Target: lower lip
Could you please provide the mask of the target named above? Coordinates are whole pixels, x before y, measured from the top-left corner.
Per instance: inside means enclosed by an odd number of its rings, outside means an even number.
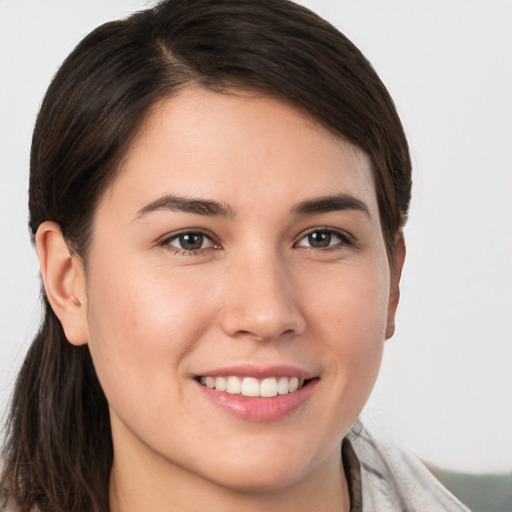
[[[274,397],[247,397],[242,395],[232,394],[225,392],[221,392],[198,383],[199,388],[209,400],[235,417],[248,421],[259,422],[278,420],[295,412],[307,401],[318,381],[315,378],[296,391],[282,395],[278,395]]]

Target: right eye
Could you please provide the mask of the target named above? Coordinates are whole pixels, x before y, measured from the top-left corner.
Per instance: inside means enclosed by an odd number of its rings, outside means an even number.
[[[159,245],[171,247],[185,254],[194,254],[207,249],[218,248],[218,245],[214,243],[212,239],[204,233],[196,231],[182,231],[182,232],[172,235],[166,238]]]

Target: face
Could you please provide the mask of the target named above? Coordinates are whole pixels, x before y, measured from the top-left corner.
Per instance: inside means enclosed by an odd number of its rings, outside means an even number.
[[[395,311],[389,301],[396,288],[385,250],[369,159],[291,107],[272,99],[247,94],[223,95],[198,89],[190,89],[156,106],[130,148],[118,177],[103,195],[96,212],[88,261],[85,312],[81,319],[96,369],[110,406],[116,461],[136,457],[165,471],[175,469],[224,486],[255,489],[279,488],[301,480],[339,459],[339,444],[366,401],[378,373],[386,331]]]

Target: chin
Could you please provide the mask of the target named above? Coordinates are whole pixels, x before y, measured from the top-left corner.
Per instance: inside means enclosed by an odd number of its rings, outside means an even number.
[[[302,452],[298,448],[304,441],[300,443],[285,443],[281,438],[281,447],[277,448],[275,444],[269,443],[266,449],[259,449],[247,451],[233,449],[224,451],[224,456],[220,455],[214,462],[203,468],[203,477],[220,486],[245,493],[257,493],[274,492],[286,489],[303,480],[309,474],[320,468],[324,463],[329,464],[330,457],[325,457],[320,453],[316,453],[309,450]],[[331,453],[339,454],[338,448]]]
[[[297,467],[293,467],[289,464],[283,465],[276,464],[274,460],[269,460],[258,467],[248,464],[237,465],[231,469],[224,468],[220,473],[217,478],[211,479],[212,483],[246,494],[257,493],[265,493],[276,492],[288,488],[301,479],[305,475]]]

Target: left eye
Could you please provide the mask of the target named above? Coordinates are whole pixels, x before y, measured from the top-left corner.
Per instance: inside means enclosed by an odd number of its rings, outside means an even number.
[[[199,232],[183,232],[172,236],[163,241],[161,245],[167,245],[183,251],[196,251],[212,247],[215,245],[211,239],[204,234]]]
[[[318,230],[309,233],[301,239],[299,241],[295,246],[302,247],[308,247],[321,249],[331,247],[338,245],[345,245],[349,243],[347,237],[338,232],[327,230]]]

